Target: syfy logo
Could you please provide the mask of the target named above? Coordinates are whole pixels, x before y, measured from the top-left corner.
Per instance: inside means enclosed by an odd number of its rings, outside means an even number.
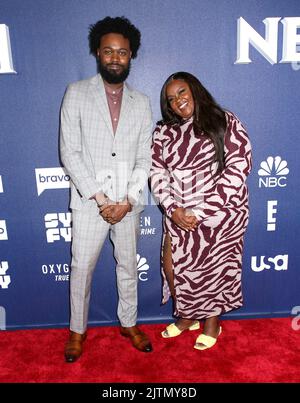
[[[14,71],[12,56],[10,40],[9,29],[5,24],[0,24],[0,74],[3,74],[16,73],[15,69]]]
[[[66,174],[63,168],[58,167],[56,168],[45,168],[35,169],[37,189],[38,197],[45,189],[51,189],[70,188],[70,176]]]
[[[285,175],[289,174],[289,170],[287,166],[287,161],[282,160],[280,156],[273,157],[269,156],[266,161],[262,161],[260,165],[260,169],[258,171],[258,175],[260,176],[259,181],[259,188],[264,187],[271,188],[279,186],[280,187],[286,187],[286,179],[287,179]]]
[[[0,240],[8,240],[7,230],[6,227],[6,221],[4,220],[0,220]]]
[[[7,289],[9,284],[11,283],[11,280],[10,275],[6,275],[6,272],[9,266],[7,261],[1,261],[0,264],[0,287],[3,289]]]
[[[255,272],[260,272],[264,270],[264,269],[268,270],[272,267],[277,271],[282,271],[282,270],[286,271],[288,268],[288,255],[278,255],[273,258],[267,258],[267,264],[265,261],[265,256],[261,256],[259,265],[258,265],[256,256],[252,256],[251,259],[251,269]]]
[[[297,52],[297,46],[300,42],[300,35],[296,33],[300,26],[300,17],[286,17],[281,20],[281,17],[270,17],[263,20],[265,27],[265,38],[264,38],[254,30],[254,28],[249,25],[246,20],[240,17],[237,23],[237,59],[234,64],[246,64],[252,62],[249,56],[249,43],[270,63],[273,64],[277,63],[278,35],[278,23],[281,22],[283,26],[282,51],[282,57],[279,63],[296,63],[300,61],[300,52]]]
[[[138,254],[137,255],[137,263],[138,277],[140,281],[144,281],[143,282],[148,280],[148,276],[147,276],[149,268],[149,266],[147,263],[147,262],[146,258],[142,257]]]
[[[2,177],[0,174],[0,193],[3,193],[3,188]]]
[[[71,213],[49,213],[44,216],[45,222],[47,242],[50,243],[61,240],[61,238],[65,240],[65,242],[71,242]]]

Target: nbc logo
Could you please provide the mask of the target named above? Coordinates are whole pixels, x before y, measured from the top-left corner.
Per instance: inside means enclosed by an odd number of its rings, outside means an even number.
[[[280,156],[273,157],[269,156],[266,160],[261,162],[260,167],[258,171],[258,175],[260,176],[259,181],[259,188],[264,187],[271,188],[279,186],[280,187],[286,187],[286,176],[289,172],[287,165],[287,161],[282,160]]]
[[[146,258],[142,257],[138,254],[137,255],[137,264],[138,276],[140,281],[146,281],[148,280],[147,273],[149,269],[149,264],[148,266]]]

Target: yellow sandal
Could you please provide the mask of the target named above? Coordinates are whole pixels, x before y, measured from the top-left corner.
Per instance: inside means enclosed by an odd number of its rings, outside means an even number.
[[[161,334],[163,338],[167,338],[176,337],[180,335],[183,331],[189,329],[191,331],[200,329],[200,325],[199,321],[195,321],[192,325],[187,328],[187,329],[181,330],[177,327],[175,323],[173,323],[166,327],[166,328]]]
[[[203,334],[203,333],[197,337],[196,342],[194,346],[195,349],[202,350],[208,349],[212,347],[216,344],[218,336],[220,336],[220,335],[222,331],[222,327],[220,326],[218,334],[216,338]],[[200,343],[202,344],[204,345],[200,345]]]

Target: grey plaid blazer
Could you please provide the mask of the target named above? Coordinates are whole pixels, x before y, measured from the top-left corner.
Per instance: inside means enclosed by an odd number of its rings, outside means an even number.
[[[137,91],[130,89],[128,85],[124,85],[122,101],[118,126],[114,135],[103,82],[99,74],[91,78],[73,83],[68,86],[62,103],[60,121],[60,150],[62,162],[71,178],[71,197],[70,208],[75,209],[81,209],[83,205],[90,204],[91,208],[95,202],[88,199],[97,192],[102,191],[115,201],[122,201],[127,195],[135,205],[130,214],[135,214],[143,209],[143,190],[148,178],[151,162],[151,151],[152,123],[150,103],[148,97]]]

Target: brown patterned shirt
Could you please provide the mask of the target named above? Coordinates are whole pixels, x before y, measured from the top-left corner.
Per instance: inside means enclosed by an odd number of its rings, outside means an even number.
[[[123,91],[123,86],[118,89],[114,89],[105,83],[104,84],[105,90],[111,118],[114,134],[116,131],[119,119],[121,106]]]

